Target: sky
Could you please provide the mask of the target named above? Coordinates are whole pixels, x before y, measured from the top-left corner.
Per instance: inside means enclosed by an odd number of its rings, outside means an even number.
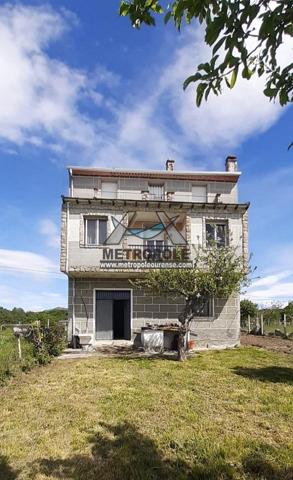
[[[67,165],[136,168],[163,168],[168,157],[176,160],[175,168],[179,170],[223,170],[226,155],[235,154],[242,174],[239,184],[239,201],[250,201],[249,219],[252,265],[257,267],[255,279],[246,296],[259,304],[286,303],[293,295],[293,150],[286,149],[292,140],[292,107],[281,108],[262,95],[263,79],[252,78],[249,82],[241,78],[233,90],[225,90],[221,97],[212,97],[198,109],[195,105],[195,91],[192,86],[184,93],[182,87],[183,80],[194,72],[197,64],[210,58],[200,29],[195,23],[177,32],[171,24],[164,28],[160,21],[157,28],[133,29],[128,20],[118,16],[118,0],[96,1],[58,0],[45,2],[37,1],[0,4],[0,151],[1,173],[0,204],[0,306],[37,310],[67,305],[67,279],[59,270],[59,239],[61,195],[68,193]],[[281,61],[287,63],[292,53],[292,44],[285,43],[280,52]]]

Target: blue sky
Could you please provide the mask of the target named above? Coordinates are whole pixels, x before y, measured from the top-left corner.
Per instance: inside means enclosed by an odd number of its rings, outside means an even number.
[[[80,2],[79,0],[43,2],[37,1],[10,4],[0,7],[0,155],[1,162],[0,219],[0,305],[7,307],[16,306],[34,310],[66,305],[67,286],[66,277],[59,273],[59,236],[60,196],[67,193],[67,173],[65,167],[72,164],[142,168],[163,168],[166,158],[175,158],[177,169],[223,169],[225,156],[236,153],[242,175],[239,186],[240,201],[251,201],[250,218],[250,248],[260,277],[249,291],[250,298],[260,303],[279,301],[285,302],[293,296],[293,152],[287,152],[287,146],[292,140],[292,108],[283,109],[267,100],[261,93],[262,80],[253,79],[249,82],[242,79],[234,89],[217,98],[212,98],[198,110],[195,106],[193,88],[183,94],[182,82],[208,54],[201,32],[195,25],[187,28],[180,34],[171,27],[133,29],[127,20],[118,16],[118,0]],[[282,62],[290,59],[292,45],[284,44],[281,52]]]

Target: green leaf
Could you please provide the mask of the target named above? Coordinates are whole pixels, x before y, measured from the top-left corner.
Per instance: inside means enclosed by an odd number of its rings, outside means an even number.
[[[189,84],[197,81],[201,79],[202,77],[202,76],[198,71],[197,73],[191,76],[190,76],[186,79],[185,80],[183,84],[183,89],[186,90],[186,89],[189,85]]]
[[[204,70],[206,73],[210,73],[211,67],[210,69],[210,65],[207,61],[206,63],[202,63],[198,65],[198,70]]]
[[[270,97],[268,98],[273,98],[275,97],[277,93],[277,89],[276,88],[266,87],[263,92],[265,96]]]
[[[223,17],[216,17],[213,21],[208,24],[206,28],[205,40],[207,44],[211,45],[216,41],[218,37],[220,32],[224,26],[224,22],[222,18]]]
[[[233,70],[230,82],[230,88],[232,89],[235,85],[237,79],[238,71],[238,66]]]
[[[164,18],[164,23],[167,24],[172,16],[172,12],[170,11],[168,12],[167,13]]]
[[[212,51],[213,55],[218,51],[221,46],[222,46],[226,39],[226,37],[222,37],[215,45],[216,46],[214,46]]]
[[[197,88],[196,103],[196,104],[198,108],[201,104],[202,99],[204,94],[205,88],[206,90],[207,84],[205,83],[200,83]]]
[[[126,3],[122,2],[120,5],[119,14],[121,16],[127,16],[129,12],[129,5]]]
[[[246,65],[242,71],[242,77],[249,80],[254,73],[254,71],[250,69],[249,69]]]
[[[292,36],[293,36],[293,24],[286,26],[284,30],[284,33],[289,35]]]

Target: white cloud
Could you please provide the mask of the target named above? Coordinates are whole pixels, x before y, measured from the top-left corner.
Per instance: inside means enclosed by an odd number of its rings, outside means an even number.
[[[0,271],[6,271],[25,272],[31,272],[32,275],[48,275],[52,273],[58,274],[58,266],[48,258],[42,255],[27,251],[12,250],[4,249],[0,249]]]
[[[269,101],[263,94],[264,78],[253,77],[248,81],[239,76],[236,86],[231,90],[227,88],[223,89],[223,94],[218,96],[210,95],[207,103],[203,102],[199,109],[195,107],[195,89],[192,85],[184,92],[178,90],[178,86],[182,84],[182,80],[195,71],[195,65],[210,58],[210,51],[204,43],[202,31],[198,29],[195,33],[190,32],[187,38],[187,42],[175,52],[175,57],[161,77],[162,90],[166,89],[166,84],[170,95],[174,117],[177,121],[178,127],[181,127],[189,141],[196,143],[201,148],[212,148],[218,151],[235,147],[250,135],[255,135],[268,129],[278,118],[282,111],[281,107]],[[292,54],[290,44],[286,43],[282,48],[282,61],[289,63]]]
[[[203,40],[203,36],[200,30],[190,30],[181,37],[181,44],[175,51],[168,63],[152,70],[151,75],[146,73],[143,94],[135,96],[126,104],[116,108],[115,127],[111,126],[107,132],[104,143],[98,152],[95,163],[100,164],[107,161],[115,165],[117,158],[121,159],[123,164],[132,165],[139,162],[152,166],[171,157],[179,159],[184,167],[184,157],[189,159],[202,154],[203,161],[196,159],[197,167],[218,168],[219,159],[252,135],[256,135],[270,128],[284,111],[278,104],[271,102],[263,95],[264,79],[254,76],[249,82],[240,76],[234,89],[224,89],[223,94],[217,97],[211,94],[207,103],[203,102],[199,109],[195,104],[195,87],[191,85],[184,93],[182,86],[183,80],[195,71],[195,65],[209,58],[210,52]],[[282,54],[283,60],[289,62],[291,51],[288,44],[284,44]]]
[[[6,73],[0,77],[0,138],[21,145],[26,141],[37,148],[49,147],[56,155],[68,155],[69,151],[77,153],[79,162],[134,167],[156,167],[168,157],[173,157],[181,161],[180,168],[187,167],[190,159],[197,160],[196,168],[216,168],[220,158],[251,135],[255,135],[269,128],[278,118],[282,111],[279,106],[269,102],[262,94],[263,79],[252,78],[249,82],[241,78],[232,91],[227,90],[219,97],[210,96],[208,103],[196,109],[194,87],[190,87],[186,93],[182,91],[182,82],[187,76],[193,73],[196,65],[210,54],[202,39],[203,35],[200,30],[187,29],[179,41],[179,45],[165,63],[156,66],[155,59],[152,68],[146,68],[144,74],[144,89],[137,85],[137,79],[133,79],[133,85],[117,104],[110,95],[106,96],[99,91],[99,85],[106,85],[113,90],[121,86],[121,77],[99,64],[93,73],[71,68],[64,63],[49,56],[48,46],[59,39],[77,20],[67,12],[54,10],[47,6],[35,7],[18,5],[0,7],[0,70]],[[97,109],[104,106],[108,119],[86,115],[82,109],[82,102],[86,99],[91,101]],[[285,44],[282,54],[285,60],[292,54]],[[200,161],[195,154],[203,156]]]
[[[281,272],[277,274],[272,275],[268,275],[253,282],[253,287],[254,289],[259,287],[270,286],[277,284],[279,281],[290,276],[291,272],[289,271],[284,271],[286,272]]]
[[[8,308],[20,307],[26,310],[35,311],[39,311],[56,307],[67,307],[67,301],[66,296],[61,293],[57,293],[50,291],[41,291],[37,288],[28,288],[24,287],[20,288],[17,286],[8,286],[4,284],[0,284],[0,290],[1,306]]]
[[[95,90],[99,80],[97,72],[91,80],[85,72],[68,67],[65,63],[50,57],[47,53],[48,46],[54,41],[58,40],[74,22],[74,16],[63,11],[59,12],[47,6],[36,7],[6,4],[0,8],[0,69],[2,73],[0,80],[0,139],[12,142],[21,145],[27,141],[36,146],[51,146],[48,138],[54,139],[54,143],[67,143],[80,146],[87,151],[89,145],[95,145],[96,132],[94,123],[81,112],[80,103],[85,97],[90,95],[101,102],[103,97]],[[100,83],[107,82],[107,70],[101,68],[101,76]],[[108,81],[113,82],[111,75],[108,71]]]
[[[270,305],[273,303],[280,303],[285,305],[289,300],[293,300],[293,274],[291,270],[280,272],[272,274],[265,275],[260,279],[255,280],[252,285],[248,290],[243,297],[248,298],[253,301],[261,305]]]
[[[48,219],[43,219],[40,223],[39,228],[40,226],[40,233],[45,236],[47,245],[51,247],[59,248],[60,246],[60,237],[59,230],[55,223],[52,220]]]

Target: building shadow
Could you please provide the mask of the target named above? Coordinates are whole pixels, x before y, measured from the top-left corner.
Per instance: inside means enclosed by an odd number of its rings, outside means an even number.
[[[256,379],[265,382],[282,383],[289,384],[293,384],[293,369],[287,367],[270,366],[262,368],[256,368],[236,367],[232,369],[235,374],[248,378],[252,379]]]
[[[206,457],[199,465],[191,466],[178,455],[174,461],[164,457],[153,440],[139,432],[134,425],[125,422],[114,426],[104,423],[99,423],[99,432],[88,439],[91,449],[88,455],[77,454],[65,459],[59,459],[45,458],[33,463],[31,468],[30,479],[42,474],[42,478],[54,478],[62,480],[173,480],[230,480],[234,479],[232,466],[221,455],[217,455],[210,459]]]
[[[13,480],[17,479],[18,475],[18,472],[13,469],[12,468],[9,463],[7,457],[0,455],[0,480]]]

